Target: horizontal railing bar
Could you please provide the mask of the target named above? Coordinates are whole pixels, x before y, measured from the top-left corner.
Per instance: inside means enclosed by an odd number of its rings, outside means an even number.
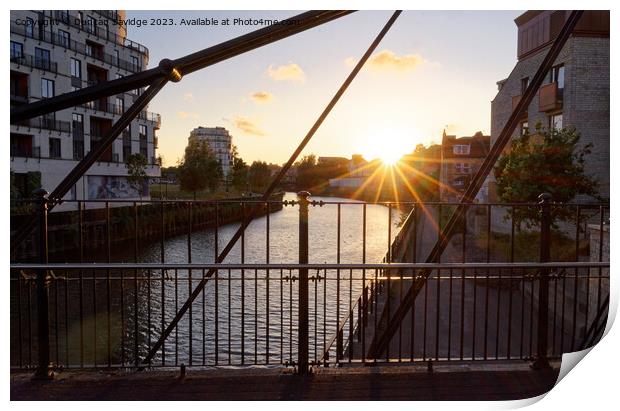
[[[90,203],[131,204],[135,203],[140,204],[181,203],[190,203],[194,204],[201,203],[256,203],[260,204],[271,203],[276,204],[291,203],[291,200],[262,200],[258,199],[206,199],[202,200],[184,199],[117,199],[59,200],[58,204],[67,203]],[[440,205],[445,206],[456,206],[461,203],[441,202],[425,202],[403,201],[333,201],[315,200],[314,205],[362,205],[366,204],[383,205],[390,205],[394,206],[401,205],[436,206]],[[477,203],[466,205],[472,208],[489,206],[504,207],[540,207],[539,203],[531,202],[533,203]],[[609,203],[592,202],[582,203],[553,203],[552,201],[551,206],[610,207]],[[37,201],[37,199],[22,199],[10,200],[13,202],[32,203]],[[314,202],[311,200],[311,206]]]
[[[32,263],[17,263],[9,265],[11,269],[27,269],[31,270],[42,269],[52,270],[69,269],[84,269],[88,270],[99,269],[190,269],[194,270],[209,269],[230,270],[240,269],[256,270],[267,269],[288,269],[295,270],[299,269],[322,270],[372,269],[383,270],[406,269],[472,269],[476,268],[493,269],[511,269],[522,268],[527,269],[552,268],[606,268],[610,267],[610,262],[550,262],[546,263],[524,262],[507,263],[368,263],[364,264],[352,263],[311,263],[307,264],[289,263],[275,263],[271,264],[257,263],[247,263],[243,264],[235,263],[146,263],[52,263],[48,264]]]
[[[433,277],[429,278],[429,281],[446,280],[444,281],[457,280],[500,280],[533,280],[539,278],[531,275],[484,275],[482,274],[461,276],[456,274],[452,277],[447,276]],[[160,273],[156,273],[157,277],[155,275],[131,276],[127,275],[122,277],[114,276],[98,277],[94,276],[83,276],[80,278],[69,278],[62,276],[57,276],[51,280],[55,280],[73,282],[79,282],[80,280],[115,281],[143,280],[148,279],[154,282],[161,282]],[[292,279],[268,277],[258,277],[245,275],[243,278],[239,277],[222,277],[217,279],[213,279],[214,282],[238,282],[242,281],[247,282],[259,281],[282,282],[288,282]],[[601,275],[591,275],[587,277],[571,275],[566,276],[552,275],[549,276],[550,281],[554,281],[566,279],[587,279],[591,280],[604,279],[609,279],[609,276]],[[421,276],[408,276],[405,275],[396,277],[376,277],[376,281],[389,281],[394,282],[410,280],[416,280],[422,278]],[[320,278],[319,282],[324,281],[333,282],[338,281],[342,282],[357,281],[362,281],[365,277],[348,277],[339,279],[333,278]],[[165,278],[164,282],[183,282],[196,281],[196,277],[191,278],[183,277],[184,278]],[[34,276],[31,278],[10,278],[11,281],[37,281]],[[309,281],[316,281],[316,279],[309,278]],[[297,281],[296,277],[293,281]]]

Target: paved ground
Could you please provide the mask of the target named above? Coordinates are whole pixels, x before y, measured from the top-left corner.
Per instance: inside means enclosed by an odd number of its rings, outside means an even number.
[[[556,382],[560,364],[555,364],[553,369],[545,371],[532,371],[526,364],[508,365],[465,365],[435,366],[432,373],[422,366],[387,366],[323,369],[313,375],[301,377],[280,369],[189,371],[184,378],[180,378],[179,373],[170,371],[129,373],[95,372],[64,372],[57,375],[54,381],[48,382],[33,381],[30,374],[20,373],[11,375],[11,400],[506,400],[527,398],[540,395],[550,390]]]

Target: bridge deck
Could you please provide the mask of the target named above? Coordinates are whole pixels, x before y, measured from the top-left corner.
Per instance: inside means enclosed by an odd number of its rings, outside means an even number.
[[[422,366],[397,366],[357,367],[319,370],[316,374],[302,377],[281,369],[269,369],[190,371],[182,380],[177,372],[168,371],[132,373],[110,372],[61,372],[53,382],[31,381],[31,374],[15,373],[11,375],[11,400],[505,400],[529,398],[543,394],[550,390],[556,382],[559,371],[559,364],[546,371],[533,371],[525,364],[475,364],[471,365],[436,365],[431,374]]]

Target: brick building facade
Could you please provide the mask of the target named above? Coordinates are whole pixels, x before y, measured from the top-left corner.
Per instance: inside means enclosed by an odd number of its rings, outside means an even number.
[[[447,135],[444,130],[442,139],[441,154],[440,183],[440,200],[444,202],[456,202],[460,200],[462,193],[466,190],[475,174],[489,152],[490,142],[490,136],[486,136],[479,132],[473,136],[457,138],[453,135]],[[487,192],[483,189],[479,196],[485,197]]]
[[[586,11],[559,55],[545,81],[521,119],[521,125],[513,132],[515,137],[539,124],[547,128],[573,126],[581,133],[581,145],[592,143],[592,152],[586,159],[585,171],[600,182],[600,195],[609,198],[610,150],[609,111],[610,70],[609,61],[609,11]],[[498,82],[498,92],[491,104],[491,145],[495,142],[520,98],[548,51],[553,41],[561,29],[568,15],[569,11],[529,11],[514,19],[518,29],[518,60],[509,77]],[[497,201],[494,178],[491,174],[486,183],[489,201]]]

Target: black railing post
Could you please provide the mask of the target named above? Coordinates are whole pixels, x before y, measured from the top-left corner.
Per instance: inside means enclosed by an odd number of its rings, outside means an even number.
[[[37,307],[38,361],[37,368],[34,377],[36,379],[53,379],[53,373],[50,364],[49,329],[49,291],[48,272],[45,268],[37,271],[36,285]],[[34,194],[37,200],[39,231],[38,235],[39,245],[39,263],[44,264],[48,264],[48,229],[47,224],[48,204],[47,191],[41,188],[34,191]]]
[[[309,345],[308,300],[308,270],[303,268],[299,270],[298,309],[298,368],[297,370],[298,374],[308,374],[308,349]],[[310,192],[303,191],[298,193],[299,203],[299,264],[308,264],[308,209]]]
[[[538,309],[537,353],[537,358],[533,364],[533,368],[538,369],[545,369],[550,368],[547,358],[548,342],[548,315],[549,293],[549,269],[544,268],[540,270],[539,282]],[[548,193],[544,193],[539,196],[541,217],[540,228],[540,263],[546,263],[550,261],[551,233],[551,209],[550,211],[551,195]]]

